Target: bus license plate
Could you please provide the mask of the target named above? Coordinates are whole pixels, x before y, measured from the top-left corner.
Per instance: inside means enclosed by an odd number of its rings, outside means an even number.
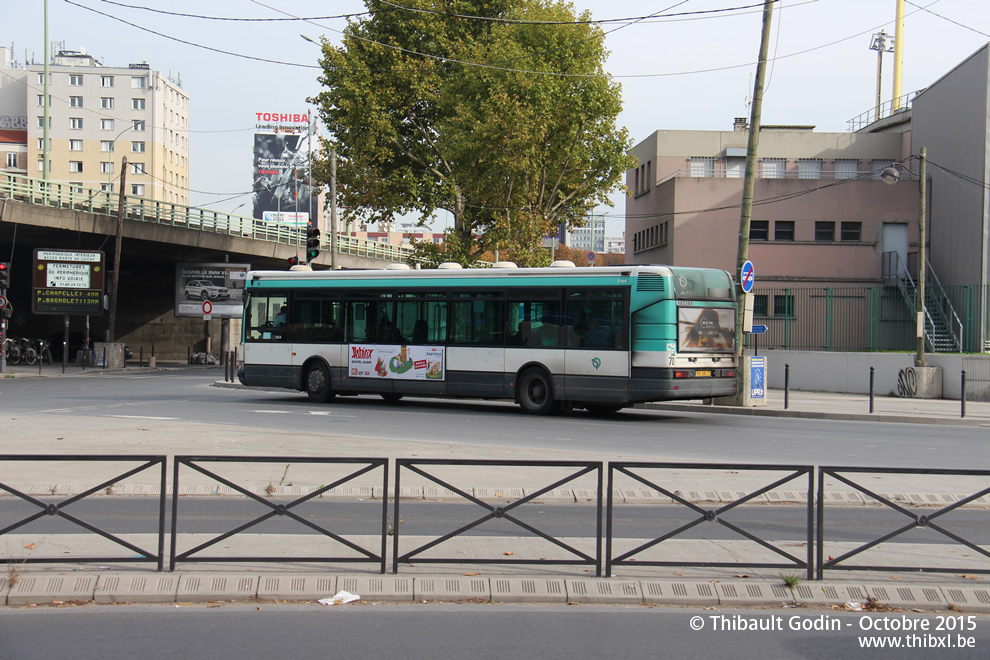
[[[711,377],[713,373],[709,370],[697,370],[695,373],[695,377]]]

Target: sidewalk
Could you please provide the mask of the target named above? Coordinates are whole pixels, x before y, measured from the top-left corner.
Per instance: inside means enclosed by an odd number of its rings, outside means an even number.
[[[960,400],[938,399],[917,399],[875,395],[871,406],[869,394],[857,394],[801,391],[791,390],[786,395],[786,409],[784,390],[768,389],[765,406],[747,408],[735,406],[707,405],[697,401],[644,404],[645,408],[652,409],[759,416],[856,421],[877,421],[895,423],[937,424],[971,426],[990,426],[990,402],[965,401],[965,417],[962,416],[963,404]]]

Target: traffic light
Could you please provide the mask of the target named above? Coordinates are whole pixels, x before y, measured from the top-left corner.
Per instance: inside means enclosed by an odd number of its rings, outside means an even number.
[[[299,258],[297,255],[289,258],[288,260],[290,268],[299,265],[300,261],[299,262]]]
[[[320,252],[320,230],[316,227],[310,226],[307,232],[307,261],[314,261]]]
[[[0,262],[0,290],[5,290],[10,287],[10,264],[6,262]]]

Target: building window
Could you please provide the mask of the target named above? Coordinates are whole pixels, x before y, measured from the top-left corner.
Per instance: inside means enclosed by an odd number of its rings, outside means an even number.
[[[766,158],[761,160],[761,178],[768,179],[777,179],[785,177],[786,163],[786,159]]]
[[[749,237],[750,241],[769,241],[769,221],[763,220],[752,220],[750,226],[750,233]]]
[[[833,163],[835,179],[852,179],[859,177],[859,161],[852,159],[835,159]]]
[[[79,173],[83,172],[83,163],[80,161],[69,161],[69,172],[74,173]]]
[[[753,309],[754,316],[763,317],[768,316],[768,294],[754,294],[754,311]]]
[[[37,143],[37,149],[40,151],[44,150],[44,139],[42,138],[38,138]],[[51,150],[52,143],[51,138],[49,138],[48,143],[49,150]]]
[[[70,119],[70,129],[75,130],[83,130],[83,119],[74,117]]]
[[[689,159],[690,177],[714,177],[714,172],[715,158],[711,157],[692,157]]]
[[[794,295],[775,294],[774,299],[774,316],[789,318],[794,318]]]
[[[39,159],[37,163],[37,171],[39,172],[43,172],[44,166],[44,161],[43,159]]]
[[[80,74],[70,74],[70,86],[83,86],[83,76]]]
[[[132,110],[145,110],[145,99],[141,98],[132,98]]]
[[[794,233],[795,229],[795,225],[794,221],[775,221],[774,226],[774,241],[794,241],[795,237]]]
[[[815,242],[834,242],[835,238],[835,222],[829,221],[816,221],[815,226]]]
[[[144,120],[133,120],[133,131],[145,131],[146,123]]]
[[[114,171],[114,162],[100,162],[100,169],[101,173],[106,174],[112,174]]]
[[[79,139],[70,139],[69,143],[69,147],[70,151],[83,151],[83,140]]]
[[[38,84],[43,85],[44,83],[44,73],[39,71],[37,79],[38,80]],[[52,81],[52,76],[50,72],[48,81],[50,85]]]
[[[131,194],[137,196],[144,196],[145,192],[145,184],[131,184]]]
[[[83,97],[79,96],[70,96],[70,107],[77,108],[83,108]]]
[[[101,109],[114,109],[114,97],[101,97]]]
[[[841,222],[840,239],[843,242],[857,242],[861,241],[861,234],[862,222]]]
[[[6,168],[17,168],[17,152],[8,152],[6,156]]]
[[[821,159],[798,159],[798,179],[818,179],[822,178],[823,164]]]
[[[131,163],[131,173],[137,175],[141,175],[145,174],[145,168],[144,163]]]
[[[101,130],[105,130],[109,131],[114,129],[114,119],[101,119]]]
[[[37,124],[38,128],[44,128],[44,117],[40,115],[37,119]],[[51,128],[51,117],[49,117],[49,128]]]
[[[131,87],[135,89],[144,89],[146,85],[146,77],[131,77]]]
[[[70,192],[78,194],[83,194],[84,191],[82,182],[69,182]]]
[[[101,152],[114,152],[114,142],[109,140],[101,140]]]
[[[137,153],[145,153],[145,142],[141,141],[132,141],[131,145],[132,147],[132,152]]]
[[[37,105],[43,107],[44,105],[44,95],[40,94],[38,95],[37,96]],[[48,106],[51,107],[51,103],[52,99],[51,95],[49,95],[48,100]]]
[[[101,87],[114,87],[114,76],[101,76]]]
[[[101,191],[108,192],[112,193],[114,189],[114,184],[112,183],[101,183],[100,186]]]

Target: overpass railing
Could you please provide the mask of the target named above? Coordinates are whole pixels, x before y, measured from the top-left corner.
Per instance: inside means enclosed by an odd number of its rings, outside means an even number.
[[[124,195],[124,217],[131,220],[289,245],[306,246],[306,228],[287,224],[266,222],[258,219],[130,195]],[[66,182],[46,181],[21,175],[5,174],[0,177],[0,196],[34,204],[117,217],[120,195],[105,190],[86,188]],[[415,254],[410,246],[399,246],[338,234],[336,245],[337,253],[405,263]],[[324,233],[321,237],[321,251],[330,252],[330,236]]]

